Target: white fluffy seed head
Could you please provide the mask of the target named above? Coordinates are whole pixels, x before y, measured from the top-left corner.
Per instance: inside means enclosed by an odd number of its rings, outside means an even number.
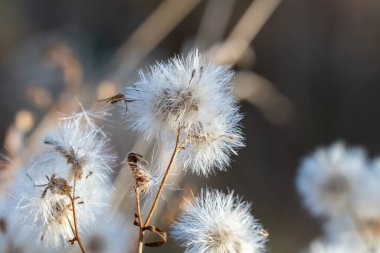
[[[109,139],[103,135],[101,128],[97,126],[90,116],[94,113],[88,115],[86,111],[74,114],[61,120],[59,127],[44,138],[44,142],[53,150],[61,154],[71,166],[71,177],[75,177],[79,180],[95,181],[99,184],[101,184],[109,179],[109,175],[112,171],[112,166],[114,161],[114,157],[110,152],[108,147]]]
[[[363,180],[366,175],[366,170],[369,168],[365,151],[359,148],[348,148],[342,143],[337,143],[326,149],[319,149],[304,159],[300,167],[296,180],[298,190],[303,199],[305,205],[313,215],[317,216],[332,217],[348,211],[347,207],[355,202],[356,193],[360,192],[359,188],[363,186]]]
[[[186,248],[185,253],[237,253],[241,252],[252,253],[265,252],[266,235],[260,224],[254,219],[250,212],[252,206],[248,203],[243,201],[239,197],[234,195],[233,192],[226,194],[216,190],[202,190],[201,194],[192,202],[190,202],[188,206],[172,226],[172,235]]]
[[[58,128],[44,139],[47,150],[32,158],[24,171],[25,176],[20,176],[15,184],[11,193],[18,201],[16,210],[19,216],[24,222],[23,226],[34,235],[39,242],[46,245],[68,247],[68,240],[73,239],[72,227],[74,223],[72,211],[71,198],[74,191],[74,180],[75,182],[75,193],[76,213],[79,229],[83,235],[91,230],[94,223],[107,205],[110,191],[112,186],[109,176],[113,160],[113,156],[109,152],[107,145],[109,141],[102,133],[86,112],[63,118]]]
[[[149,139],[155,138],[161,141],[168,141],[169,145],[173,144],[178,130],[180,127],[183,139],[187,140],[186,148],[181,156],[185,169],[195,173],[207,175],[213,172],[216,166],[222,170],[228,164],[230,155],[243,145],[243,140],[240,129],[239,123],[242,117],[238,111],[238,107],[232,92],[232,80],[234,74],[229,67],[216,65],[202,58],[196,50],[189,53],[188,57],[175,57],[166,62],[158,63],[145,72],[140,72],[140,81],[125,89],[124,95],[128,105],[127,116],[128,126]]]
[[[186,144],[179,154],[179,159],[183,165],[183,168],[192,172],[198,175],[202,175],[206,176],[213,173],[217,170],[224,170],[229,163],[231,154],[237,154],[236,150],[239,148],[244,146],[242,136],[239,128],[235,128],[230,126],[237,126],[241,116],[232,111],[231,117],[224,117],[227,115],[220,115],[213,119],[212,118],[208,124],[200,125],[195,125],[189,130]]]
[[[26,171],[21,171],[26,175],[20,175],[11,192],[11,193],[18,201],[16,209],[23,226],[30,234],[34,234],[35,239],[39,243],[46,244],[57,247],[63,247],[72,236],[71,229],[66,217],[72,220],[72,214],[70,211],[70,200],[68,196],[63,194],[59,194],[53,189],[48,187],[49,180],[53,177],[62,179],[67,178],[68,172],[67,164],[58,154],[47,152],[33,157],[27,166]]]
[[[16,211],[19,215],[19,219],[23,221],[22,226],[31,233],[35,235],[37,241],[43,244],[58,247],[67,247],[67,241],[73,239],[73,233],[70,224],[73,225],[73,217],[70,198],[65,191],[61,191],[56,187],[50,187],[49,182],[54,178],[62,181],[61,182],[67,183],[66,188],[71,193],[74,178],[70,180],[69,166],[66,162],[60,155],[52,152],[47,152],[34,157],[31,163],[27,167],[27,176],[20,176],[10,193],[18,200]],[[99,217],[108,202],[108,193],[112,185],[99,185],[92,181],[79,181],[76,185],[76,204],[78,224],[81,232],[83,234],[92,229],[92,226]]]

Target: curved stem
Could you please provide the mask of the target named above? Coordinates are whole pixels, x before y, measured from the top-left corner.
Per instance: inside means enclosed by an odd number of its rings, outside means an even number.
[[[169,163],[162,181],[156,196],[153,204],[146,220],[143,226],[144,227],[146,227],[149,223],[156,209],[161,195],[164,187],[168,178],[170,172],[172,168],[176,157],[182,147],[180,146],[181,128],[178,128],[177,136],[176,141],[175,147],[174,149]]]

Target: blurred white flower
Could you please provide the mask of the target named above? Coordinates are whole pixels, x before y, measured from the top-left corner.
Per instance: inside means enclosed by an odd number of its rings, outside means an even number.
[[[345,253],[349,252],[356,253],[380,253],[380,243],[378,240],[371,243],[367,242],[365,237],[361,237],[354,233],[344,233],[338,237],[333,239],[328,238],[323,240],[320,239],[313,241],[306,253]]]
[[[168,141],[171,146],[174,142],[174,137],[180,128],[182,141],[186,140],[185,150],[181,156],[184,167],[198,174],[210,174],[215,166],[222,170],[228,163],[230,154],[235,153],[236,149],[243,146],[239,123],[241,119],[235,99],[232,93],[232,80],[234,73],[226,66],[216,65],[201,58],[200,54],[195,49],[186,57],[175,57],[166,62],[158,63],[145,72],[140,72],[140,81],[126,88],[124,92],[125,101],[127,101],[127,114],[128,126],[149,139],[155,138],[159,140]]]
[[[319,149],[304,159],[300,167],[296,180],[297,188],[303,199],[305,205],[313,215],[318,216],[330,217],[340,215],[345,212],[352,212],[351,208],[362,190],[368,176],[368,163],[365,150],[358,148],[348,148],[342,143],[337,143],[326,149]]]
[[[250,213],[251,209],[251,205],[232,193],[226,194],[216,190],[202,190],[201,194],[192,202],[189,205],[179,217],[177,222],[172,225],[172,235],[186,248],[185,253],[238,253],[242,252],[247,253],[265,252],[266,233]]]
[[[342,242],[337,242],[339,243],[333,242],[325,242],[321,240],[317,240],[312,243],[310,247],[305,253],[346,253],[350,252],[355,253],[368,253],[367,249],[362,247],[362,245],[355,245],[354,243]],[[372,252],[375,253],[377,252]]]

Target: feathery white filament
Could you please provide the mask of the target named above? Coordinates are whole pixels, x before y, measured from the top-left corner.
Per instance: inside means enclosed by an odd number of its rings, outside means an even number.
[[[231,153],[235,153],[238,148],[244,146],[239,124],[242,117],[238,111],[238,107],[232,92],[232,80],[234,73],[226,66],[216,65],[202,58],[195,49],[186,57],[176,57],[164,62],[158,63],[145,72],[140,72],[140,80],[132,86],[126,87],[124,94],[128,108],[126,113],[129,127],[149,139],[153,138],[167,142],[170,146],[174,143],[176,132],[180,129],[186,144],[184,152],[180,152],[179,157],[183,164],[184,168],[198,174],[208,175],[217,169],[222,170],[228,165]]]
[[[179,217],[177,222],[172,225],[172,235],[186,248],[185,253],[237,253],[241,252],[252,253],[264,252],[266,239],[261,226],[250,213],[251,207],[249,203],[243,201],[231,191],[228,195],[216,190],[202,190],[201,194],[192,202],[189,205]]]
[[[113,160],[113,156],[109,153],[108,140],[102,133],[100,129],[84,111],[61,120],[59,127],[55,131],[44,138],[47,150],[32,158],[30,163],[26,167],[25,176],[20,176],[11,193],[18,201],[16,210],[23,220],[33,222],[25,222],[24,227],[34,234],[41,243],[64,247],[68,245],[68,241],[74,238],[74,222],[71,201],[74,191],[74,180],[75,182],[75,192],[76,214],[80,233],[85,234],[99,217],[108,201],[108,194],[113,186],[109,177]]]

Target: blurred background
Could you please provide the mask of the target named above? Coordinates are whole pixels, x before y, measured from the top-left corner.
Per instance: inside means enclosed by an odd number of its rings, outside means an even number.
[[[270,234],[268,246],[271,252],[292,253],[302,251],[320,232],[318,221],[309,217],[295,191],[294,178],[301,158],[317,146],[331,143],[336,140],[343,140],[350,144],[364,145],[373,156],[379,154],[380,120],[380,32],[380,2],[376,0],[205,0],[110,0],[106,1],[96,0],[0,0],[0,131],[1,151],[15,160],[28,155],[39,145],[40,137],[47,129],[55,126],[61,114],[79,110],[77,99],[87,108],[102,106],[96,100],[115,95],[124,86],[136,80],[137,69],[177,54],[185,53],[195,47],[217,63],[233,65],[237,73],[235,90],[245,117],[243,123],[247,147],[242,149],[227,172],[206,178],[187,175],[176,179],[182,190],[173,192],[168,199],[162,203],[164,215],[156,222],[165,228],[175,216],[181,199],[191,189],[195,190],[206,185],[225,190],[233,189],[253,204],[254,213]],[[144,152],[144,143],[124,128],[123,115],[120,108],[115,108],[105,127],[121,160],[132,149]],[[146,252],[183,252],[172,239],[159,251],[146,248]],[[115,187],[122,189],[123,176],[115,175]],[[116,202],[122,210],[127,201],[119,198]]]

